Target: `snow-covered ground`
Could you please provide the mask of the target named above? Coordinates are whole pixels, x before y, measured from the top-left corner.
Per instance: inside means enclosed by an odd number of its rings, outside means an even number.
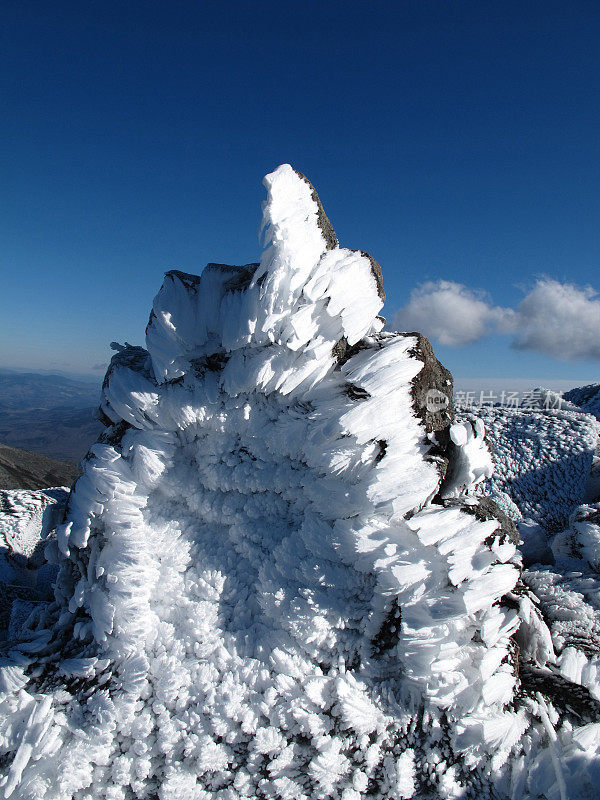
[[[427,397],[451,397],[450,379],[420,336],[382,331],[382,272],[370,255],[341,248],[311,184],[286,164],[264,179],[268,194],[263,210],[265,246],[260,263],[237,267],[209,264],[200,277],[172,271],[157,296],[146,333],[146,348],[118,345],[104,384],[102,407],[106,430],[91,449],[63,516],[45,524],[46,555],[57,571],[53,602],[39,603],[27,619],[15,614],[0,675],[0,788],[5,797],[55,800],[197,800],[358,798],[506,798],[528,800],[596,797],[600,760],[600,697],[596,640],[600,553],[598,508],[586,494],[597,422],[575,410],[506,415],[492,409],[452,423],[452,404],[428,405]],[[517,542],[529,530],[536,541],[524,571]],[[39,550],[34,532],[23,554]]]

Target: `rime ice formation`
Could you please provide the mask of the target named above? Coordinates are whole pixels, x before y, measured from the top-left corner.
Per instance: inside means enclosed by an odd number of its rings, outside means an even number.
[[[537,598],[521,580],[514,525],[490,500],[473,496],[473,486],[490,472],[481,423],[451,423],[452,407],[427,409],[427,391],[451,393],[451,379],[419,334],[384,333],[379,313],[384,297],[380,268],[368,254],[340,248],[312,185],[286,164],[264,179],[269,194],[263,210],[266,245],[260,263],[238,268],[210,263],[200,277],[170,271],[155,301],[146,336],[147,348],[119,347],[106,376],[101,409],[108,429],[90,451],[61,523],[45,548],[58,569],[54,603],[30,616],[20,639],[12,642],[0,676],[0,789],[5,797],[56,800],[197,800],[359,798],[557,798],[594,796],[600,739],[593,668],[557,656]],[[554,702],[556,685],[579,692],[579,707]]]

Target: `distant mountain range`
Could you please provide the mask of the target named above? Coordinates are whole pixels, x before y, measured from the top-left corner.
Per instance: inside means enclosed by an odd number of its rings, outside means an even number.
[[[0,368],[0,442],[10,447],[36,452],[53,459],[76,461],[84,456],[91,444],[95,441],[102,426],[95,418],[100,390],[100,380],[96,383],[83,379],[79,380],[60,375],[41,373],[22,373]]]
[[[40,454],[13,448],[0,444],[0,489],[40,489],[49,487],[64,486],[69,487],[78,475],[79,471],[76,464],[72,462],[64,462],[48,458]]]

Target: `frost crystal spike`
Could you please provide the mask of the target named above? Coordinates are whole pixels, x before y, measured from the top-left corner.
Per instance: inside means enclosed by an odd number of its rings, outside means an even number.
[[[146,333],[146,349],[125,345],[115,355],[105,378],[101,410],[107,428],[83,462],[83,474],[70,495],[64,520],[48,539],[47,554],[59,569],[54,602],[30,617],[21,641],[12,642],[1,671],[0,755],[3,797],[33,800],[176,800],[420,798],[498,797],[555,799],[558,786],[590,787],[599,727],[577,719],[555,732],[558,716],[539,682],[529,695],[518,681],[516,631],[540,670],[554,655],[545,622],[520,579],[514,525],[491,503],[472,497],[472,485],[491,473],[482,424],[452,424],[451,375],[436,361],[428,341],[418,334],[383,333],[381,269],[368,254],[341,248],[311,183],[285,164],[264,179],[268,195],[263,210],[264,249],[260,262],[238,267],[210,263],[199,277],[172,270],[156,298]]]

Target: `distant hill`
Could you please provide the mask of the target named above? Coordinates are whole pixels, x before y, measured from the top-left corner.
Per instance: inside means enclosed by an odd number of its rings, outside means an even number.
[[[76,463],[59,461],[48,458],[40,454],[13,448],[0,444],[0,489],[38,489],[61,486],[70,486],[79,473]]]
[[[102,426],[95,418],[100,389],[100,382],[78,380],[60,375],[39,373],[22,373],[0,369],[0,441],[9,446],[37,452],[54,459],[76,461],[83,457],[91,444],[95,441]]]
[[[56,374],[26,372],[22,373],[0,368],[0,406],[1,410],[10,409],[21,410],[26,407],[30,408],[45,409],[65,407],[76,407],[80,408],[97,406],[102,381],[79,380]]]

